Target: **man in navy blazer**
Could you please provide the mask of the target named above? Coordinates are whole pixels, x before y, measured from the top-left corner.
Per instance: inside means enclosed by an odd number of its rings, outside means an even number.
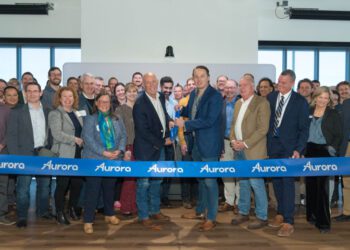
[[[185,132],[192,133],[194,140],[192,152],[192,157],[194,161],[218,161],[220,157],[223,147],[222,125],[223,119],[222,115],[223,101],[222,95],[209,84],[210,77],[208,68],[204,66],[196,66],[193,71],[193,76],[196,86],[196,90],[191,92],[189,102],[187,106],[183,108],[181,116],[190,118],[186,122],[181,118],[176,120],[175,124],[180,127],[184,127]],[[218,187],[216,178],[199,178],[199,195],[196,210],[196,214],[184,214],[182,218],[193,219],[204,219],[204,215],[207,209],[207,216],[206,220],[199,229],[201,231],[208,231],[214,228],[218,207]]]
[[[48,125],[47,120],[49,109],[44,108],[40,101],[41,94],[42,94],[40,85],[34,82],[30,82],[25,87],[25,91],[27,103],[17,107],[12,111],[7,124],[6,138],[9,154],[31,156],[37,156],[41,148],[47,146],[48,132]],[[17,214],[17,227],[22,228],[27,226],[28,209],[29,209],[30,200],[29,193],[32,176],[28,175],[18,175],[17,178],[16,190]],[[50,219],[53,217],[49,212],[49,203],[50,181],[51,177],[47,176],[36,176],[37,189],[36,210],[37,215],[45,219]]]
[[[135,128],[134,151],[135,159],[142,161],[155,161],[164,160],[164,145],[170,145],[171,143],[169,136],[169,126],[170,118],[166,111],[165,104],[165,97],[158,92],[158,81],[154,73],[146,73],[143,78],[143,80],[145,91],[138,98],[133,108],[133,117]],[[167,221],[170,217],[163,215],[160,211],[160,190],[161,178],[138,178],[137,182],[136,201],[138,209],[138,213],[139,221],[146,227],[156,230],[161,230],[160,226],[153,223],[151,219]]]
[[[308,118],[309,112],[309,107],[305,98],[292,90],[295,82],[295,73],[291,70],[285,70],[280,74],[278,81],[278,92],[273,92],[267,97],[270,104],[271,112],[270,122],[267,145],[269,158],[273,159],[280,158],[299,158],[305,147],[307,142],[309,131],[309,122]],[[277,236],[290,236],[294,231],[294,203],[295,189],[293,177],[284,177],[280,178],[273,178],[274,191],[278,202],[277,214],[274,220],[269,226],[279,228]]]

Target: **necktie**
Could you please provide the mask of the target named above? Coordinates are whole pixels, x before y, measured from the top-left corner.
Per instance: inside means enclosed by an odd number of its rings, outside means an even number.
[[[281,97],[277,110],[276,108],[275,117],[273,129],[273,134],[274,136],[278,136],[278,130],[277,132],[279,122],[281,117],[283,105],[284,105],[284,96],[281,96]]]

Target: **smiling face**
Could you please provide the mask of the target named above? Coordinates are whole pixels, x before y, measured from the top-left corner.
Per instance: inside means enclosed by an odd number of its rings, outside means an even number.
[[[317,108],[326,108],[330,101],[330,97],[329,93],[325,92],[322,93],[318,96],[316,97],[315,104]]]
[[[283,95],[288,93],[293,87],[295,82],[290,75],[280,75],[278,79],[278,91]]]
[[[106,94],[107,95],[103,95],[98,98],[99,99],[95,101],[97,109],[102,112],[104,113],[109,111],[111,106],[111,103],[110,96]]]
[[[72,92],[73,91],[67,90],[63,90],[61,94],[60,101],[61,106],[65,108],[66,109],[71,109],[73,107],[74,101],[74,96]]]
[[[156,77],[153,73],[148,73],[144,75],[143,82],[145,90],[146,93],[151,96],[151,97],[156,98],[156,97],[158,90],[158,81]]]
[[[208,74],[207,74],[206,70],[200,68],[196,68],[193,72],[193,77],[196,87],[201,90],[201,89],[205,89],[209,84],[210,79]]]
[[[19,100],[18,96],[18,92],[14,89],[12,88],[8,88],[10,89],[6,89],[6,91],[4,93],[4,98],[5,104],[10,105],[8,106],[13,106],[17,105],[17,104]]]
[[[62,74],[60,70],[56,69],[52,71],[49,74],[49,80],[52,85],[58,86],[61,82]]]
[[[127,92],[126,91],[126,96],[127,100],[133,103],[135,102],[138,94],[138,92],[136,88],[129,88]]]
[[[122,85],[118,85],[115,89],[115,96],[116,96],[118,100],[125,100],[125,87]]]
[[[266,97],[267,95],[273,91],[273,88],[271,87],[269,82],[267,81],[261,81],[259,85],[259,92],[262,97]]]

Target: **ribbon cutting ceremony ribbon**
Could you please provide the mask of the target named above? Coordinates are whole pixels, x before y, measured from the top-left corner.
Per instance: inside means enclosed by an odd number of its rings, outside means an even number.
[[[268,177],[327,176],[350,175],[350,157],[309,158],[293,159],[279,159],[257,160],[210,162],[195,162],[153,161],[123,161],[83,159],[55,158],[32,156],[0,155],[0,174],[33,175],[72,176],[94,176],[117,177],[178,177],[182,178],[189,177],[207,178],[226,177]]]

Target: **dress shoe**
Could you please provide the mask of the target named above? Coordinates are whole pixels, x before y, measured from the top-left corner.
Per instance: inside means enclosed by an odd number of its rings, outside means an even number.
[[[335,221],[340,222],[345,222],[350,221],[350,215],[346,215],[342,214],[340,215],[339,215],[333,218]]]
[[[141,220],[140,223],[145,227],[152,230],[156,231],[160,231],[162,230],[162,226],[154,223],[153,224],[152,220],[148,219],[143,219],[145,220]]]
[[[84,223],[84,232],[87,234],[92,234],[93,232],[93,226],[92,225],[94,224],[90,223]]]
[[[273,221],[269,223],[268,222],[268,226],[274,228],[278,228],[282,226],[284,220],[283,216],[278,214],[279,215],[276,215]]]
[[[120,223],[120,219],[115,216],[105,216],[105,222],[106,222],[113,225],[118,225]]]
[[[23,228],[27,227],[27,221],[25,220],[20,220],[16,222],[16,227],[19,228]]]
[[[232,210],[234,210],[234,206],[231,205],[225,202],[223,205],[218,208],[218,212],[234,211]]]
[[[239,225],[247,221],[249,221],[249,217],[250,216],[246,215],[239,214],[237,215],[232,219],[231,224],[234,225]]]
[[[199,230],[200,232],[209,231],[215,228],[216,226],[216,222],[209,220],[206,221],[202,224],[201,225],[199,228]]]
[[[55,218],[55,216],[50,213],[48,213],[43,215],[42,216],[41,214],[40,219],[45,220],[51,220]]]
[[[170,221],[170,217],[165,215],[161,213],[157,213],[159,214],[155,214],[150,216],[152,218],[150,219],[161,221]]]
[[[294,231],[294,226],[288,223],[283,223],[280,229],[277,234],[277,236],[282,237],[289,237]]]
[[[81,213],[78,208],[70,207],[69,210],[69,214],[70,218],[74,221],[76,221],[80,220]]]
[[[256,219],[249,223],[247,227],[247,228],[252,230],[256,229],[260,229],[268,225],[268,221],[266,220],[262,220],[258,218],[256,218]]]
[[[57,222],[62,225],[69,225],[70,223],[68,219],[67,218],[65,213],[61,211],[58,211],[56,217]]]
[[[205,218],[204,214],[202,213],[199,214],[191,212],[192,213],[186,213],[181,216],[181,218],[186,219],[191,219],[204,220]]]

